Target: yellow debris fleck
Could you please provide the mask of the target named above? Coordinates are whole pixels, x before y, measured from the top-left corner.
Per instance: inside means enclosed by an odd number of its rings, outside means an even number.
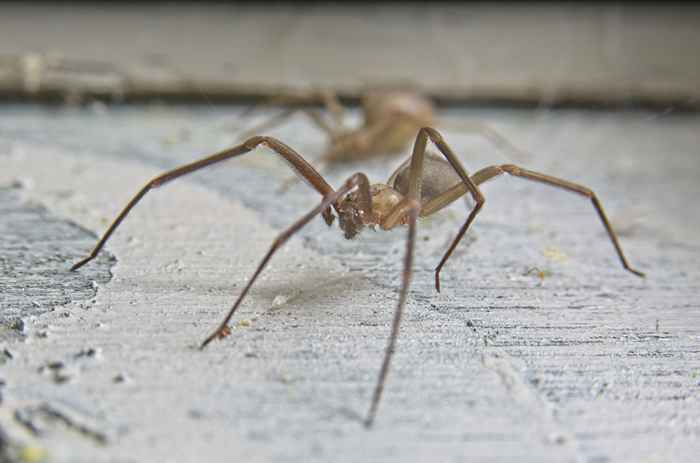
[[[542,281],[547,277],[548,277],[552,275],[551,271],[550,271],[546,269],[541,269],[537,267],[533,267],[528,270],[524,275],[526,276],[535,274]]]
[[[31,445],[27,445],[22,448],[19,453],[20,461],[24,463],[39,463],[47,460],[47,452],[43,448],[36,446]]]
[[[568,260],[568,256],[558,248],[553,246],[551,246],[544,249],[543,254],[545,257],[556,262],[564,262]]]

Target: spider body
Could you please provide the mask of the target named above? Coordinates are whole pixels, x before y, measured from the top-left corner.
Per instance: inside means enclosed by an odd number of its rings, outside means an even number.
[[[431,151],[427,151],[424,161],[423,168],[423,178],[421,190],[421,203],[426,203],[459,184],[463,181],[452,166],[447,161]],[[395,170],[388,182],[395,190],[404,195],[408,194],[411,171],[410,158]]]
[[[380,153],[394,154],[402,152],[408,147],[421,127],[434,125],[434,110],[432,102],[425,96],[415,91],[400,89],[378,90],[369,91],[363,95],[362,102],[363,123],[359,128],[349,129],[339,125],[336,130],[329,133],[329,143],[325,153],[321,159],[329,163],[343,163],[366,159]]]
[[[408,223],[403,219],[395,223],[387,220],[393,210],[405,199],[409,192],[409,184],[411,169],[409,159],[398,167],[385,183],[377,183],[370,185],[369,192],[370,202],[369,213],[365,212],[368,208],[363,206],[364,199],[359,192],[353,192],[347,195],[340,203],[338,208],[339,226],[344,232],[346,238],[351,239],[360,233],[365,226],[379,226],[386,231],[396,225],[404,225]],[[421,205],[427,204],[452,188],[460,186],[461,180],[459,176],[449,163],[428,150],[425,155],[423,167],[423,177],[420,201]]]
[[[624,268],[637,276],[645,276],[630,266],[597,196],[585,186],[509,164],[488,166],[469,176],[452,150],[437,131],[429,127],[423,127],[418,132],[411,157],[392,174],[386,184],[370,184],[365,174],[357,173],[351,176],[336,190],[298,153],[282,142],[271,137],[255,136],[236,146],[164,173],[149,181],[128,203],[107,230],[89,255],[74,265],[70,270],[75,270],[94,259],[115,230],[137,203],[151,190],[175,179],[211,165],[249,153],[259,146],[265,146],[285,159],[297,174],[304,178],[322,197],[321,201],[277,237],[249,280],[220,324],[202,343],[202,349],[215,339],[221,339],[230,335],[229,322],[256,280],[277,250],[295,233],[320,214],[330,226],[334,218],[333,209],[339,217],[339,224],[348,239],[354,237],[366,226],[377,225],[386,231],[400,225],[408,225],[404,264],[399,293],[386,349],[375,387],[365,425],[372,425],[381,399],[395,346],[411,279],[418,217],[432,214],[467,194],[476,203],[435,269],[435,287],[440,292],[440,271],[486,202],[479,185],[504,174],[540,183],[572,193],[591,201],[605,229]],[[429,139],[445,159],[426,152]],[[490,139],[497,144],[499,140]]]

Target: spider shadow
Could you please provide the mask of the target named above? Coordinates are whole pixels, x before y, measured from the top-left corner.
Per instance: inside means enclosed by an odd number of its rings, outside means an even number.
[[[338,275],[333,275],[316,270],[306,272],[288,272],[283,279],[264,277],[255,282],[243,304],[249,307],[254,306],[263,313],[290,307],[302,308],[317,307],[325,302],[332,302],[338,306],[354,292],[368,290],[372,285],[371,276],[360,272],[349,272]],[[198,280],[188,281],[184,287],[178,287],[176,292],[188,291],[195,300],[199,292],[205,298],[215,295],[231,298],[231,303],[240,294],[248,279],[235,284],[228,282],[217,283]],[[124,277],[121,283],[132,288],[143,295],[144,300],[150,299],[154,296],[173,291],[173,283],[167,279],[136,277]]]
[[[361,273],[351,272],[339,276],[335,276],[319,273],[310,278],[308,274],[302,273],[294,273],[292,277],[283,281],[259,281],[251,290],[250,295],[258,300],[258,304],[267,307],[262,311],[266,313],[284,308],[307,309],[312,308],[317,309],[325,302],[333,301],[337,305],[353,293],[360,290],[366,290],[371,287],[370,277]]]

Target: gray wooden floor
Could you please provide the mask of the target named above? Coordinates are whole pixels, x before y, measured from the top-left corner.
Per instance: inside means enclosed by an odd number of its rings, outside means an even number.
[[[622,269],[589,202],[511,177],[484,186],[487,203],[475,226],[443,272],[443,293],[434,292],[432,269],[466,215],[463,201],[420,224],[414,279],[396,355],[375,428],[367,432],[361,425],[380,363],[397,294],[405,232],[371,232],[349,242],[317,219],[280,251],[242,307],[231,336],[201,352],[194,347],[214,328],[277,233],[319,200],[303,183],[281,196],[276,187],[289,176],[288,168],[264,150],[150,193],[110,242],[105,256],[76,274],[67,271],[137,189],[154,174],[236,142],[229,128],[239,107],[138,106],[117,108],[94,105],[84,109],[7,106],[0,108],[0,238],[2,338],[0,450],[20,462],[43,454],[50,461],[197,461],[215,459],[255,461],[660,461],[693,461],[700,451],[700,305],[698,301],[700,211],[694,202],[700,192],[700,116],[675,113],[460,109],[442,115],[448,119],[485,121],[533,156],[517,160],[472,137],[445,129],[444,135],[471,171],[490,163],[518,163],[591,186],[606,207],[632,264],[649,274],[642,280]],[[301,117],[272,132],[312,160],[323,151],[324,138]],[[401,157],[375,160],[328,173],[334,185],[359,168],[376,181],[381,181]]]

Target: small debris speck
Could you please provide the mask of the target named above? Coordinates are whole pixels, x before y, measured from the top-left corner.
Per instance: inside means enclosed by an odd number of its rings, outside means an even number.
[[[533,267],[529,269],[524,273],[524,276],[534,275],[538,277],[540,281],[544,281],[545,278],[550,276],[552,275],[551,271],[550,271],[546,269],[541,269],[537,267]]]
[[[553,261],[558,262],[564,262],[568,260],[568,256],[562,251],[558,248],[554,246],[550,246],[545,248],[542,254],[547,258]]]
[[[10,328],[21,333],[25,333],[26,329],[26,325],[23,319],[18,319],[16,320],[15,320],[10,324]]]
[[[38,463],[42,462],[46,460],[48,456],[46,450],[40,447],[31,445],[27,445],[22,448],[19,453],[19,457],[21,462],[26,463]]]
[[[276,308],[280,307],[288,302],[289,298],[289,297],[282,295],[278,295],[273,299],[272,306]]]
[[[552,432],[547,437],[547,442],[550,444],[558,445],[562,445],[566,443],[566,437],[560,433]]]
[[[34,183],[31,179],[27,178],[16,178],[12,180],[11,185],[10,183],[11,188],[17,189],[28,190],[32,189],[34,185]]]
[[[78,359],[87,357],[90,358],[99,358],[101,353],[101,349],[97,348],[91,348],[84,349],[74,354],[74,358]]]

